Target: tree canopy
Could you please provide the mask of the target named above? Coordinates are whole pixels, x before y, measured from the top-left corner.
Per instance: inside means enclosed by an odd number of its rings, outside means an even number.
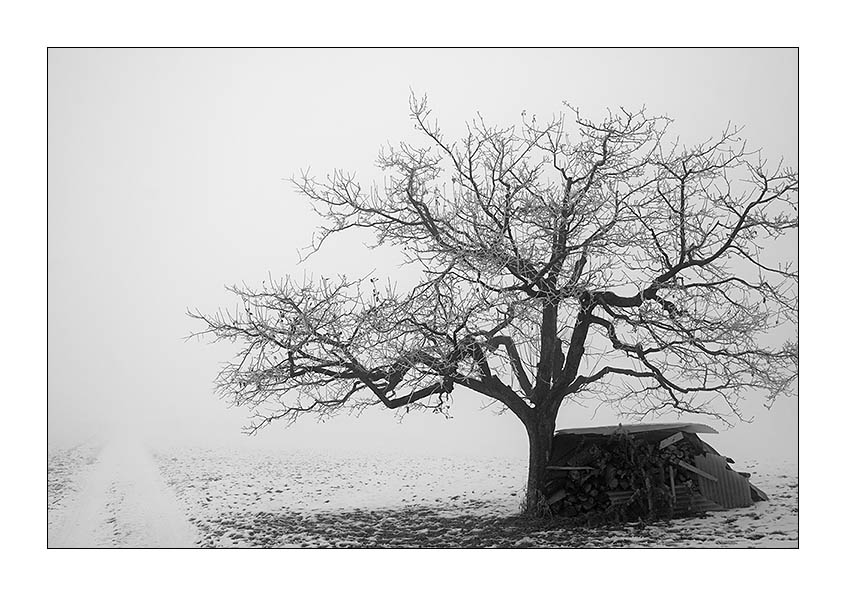
[[[217,376],[217,389],[230,403],[253,410],[252,432],[275,420],[368,407],[448,409],[454,391],[460,386],[491,398],[518,416],[528,428],[542,420],[548,430],[564,400],[598,400],[636,417],[668,412],[703,413],[728,419],[742,415],[739,405],[744,395],[761,393],[769,402],[792,390],[797,373],[798,271],[795,264],[773,262],[769,252],[798,228],[798,173],[747,148],[739,129],[729,126],[712,138],[688,145],[670,136],[671,120],[621,108],[592,120],[569,106],[546,124],[524,115],[520,126],[496,127],[477,115],[460,139],[446,138],[423,98],[411,97],[410,114],[419,141],[386,146],[376,160],[384,175],[382,184],[369,184],[340,169],[320,178],[305,172],[291,182],[324,218],[312,248],[319,251],[329,237],[354,229],[368,230],[375,246],[395,246],[420,275],[415,287],[401,290],[389,280],[347,277],[268,280],[253,287],[231,286],[238,306],[211,314],[189,313],[205,325],[197,334],[238,342],[238,352]]]

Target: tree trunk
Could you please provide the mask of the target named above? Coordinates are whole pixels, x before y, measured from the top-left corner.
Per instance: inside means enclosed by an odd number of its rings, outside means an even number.
[[[537,420],[525,425],[529,440],[529,466],[524,508],[524,514],[534,517],[544,513],[545,496],[543,492],[545,488],[546,472],[551,453],[554,431],[554,417],[539,416]]]

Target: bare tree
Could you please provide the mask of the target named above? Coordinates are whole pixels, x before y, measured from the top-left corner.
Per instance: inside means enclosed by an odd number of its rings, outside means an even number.
[[[386,174],[383,186],[363,187],[353,175],[339,170],[322,179],[304,173],[292,182],[326,219],[312,246],[317,251],[328,237],[357,227],[371,231],[376,245],[396,246],[420,272],[419,283],[406,292],[372,278],[265,282],[260,289],[231,287],[241,302],[235,312],[189,313],[205,324],[198,334],[239,342],[240,352],[218,375],[217,390],[234,404],[253,410],[252,433],[278,418],[293,421],[303,413],[329,414],[341,408],[427,408],[446,412],[458,386],[488,397],[518,417],[527,430],[530,456],[525,507],[532,513],[539,509],[558,410],[567,399],[611,404],[623,414],[640,418],[664,412],[703,413],[730,420],[740,417],[739,402],[748,393],[763,394],[768,403],[793,389],[798,369],[798,272],[793,264],[765,262],[764,253],[798,225],[798,173],[780,165],[770,169],[757,152],[749,152],[735,127],[692,147],[668,140],[669,119],[620,109],[595,122],[570,107],[543,126],[524,116],[521,127],[498,128],[476,116],[459,141],[448,140],[430,114],[425,98],[410,98],[411,118],[422,139],[420,146],[404,143],[382,150],[377,163]]]

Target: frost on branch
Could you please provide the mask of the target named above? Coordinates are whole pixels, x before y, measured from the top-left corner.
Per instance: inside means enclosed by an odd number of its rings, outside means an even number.
[[[446,138],[423,98],[412,97],[409,108],[419,140],[384,148],[377,159],[385,180],[379,185],[362,185],[353,174],[338,170],[321,179],[305,172],[291,182],[324,218],[311,249],[320,250],[326,238],[355,228],[370,231],[374,247],[393,246],[425,273],[407,293],[371,278],[265,282],[260,289],[232,287],[239,306],[212,315],[191,313],[205,325],[197,334],[235,342],[240,350],[218,375],[218,390],[229,402],[254,411],[253,431],[280,417],[291,421],[307,411],[327,416],[345,407],[356,411],[371,405],[446,411],[456,387],[481,393],[517,415],[528,428],[541,420],[553,420],[563,400],[602,400],[635,417],[666,411],[705,413],[726,419],[742,416],[738,403],[747,394],[762,394],[770,404],[778,395],[792,392],[798,368],[797,324],[798,274],[795,264],[774,262],[769,256],[779,245],[793,241],[798,225],[798,173],[780,164],[772,166],[747,147],[734,126],[696,145],[684,145],[669,135],[670,119],[620,109],[595,122],[570,107],[546,124],[525,118],[520,126],[499,128],[477,116],[460,139]]]

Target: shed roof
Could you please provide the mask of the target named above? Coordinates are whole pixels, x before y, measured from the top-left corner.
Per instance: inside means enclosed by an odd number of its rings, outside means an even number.
[[[676,422],[674,423],[658,423],[624,424],[605,426],[564,429],[560,429],[555,432],[555,435],[580,435],[584,434],[603,435],[611,435],[617,432],[625,432],[633,434],[655,431],[670,431],[694,433],[707,433],[716,434],[719,432],[708,425],[697,423]]]

